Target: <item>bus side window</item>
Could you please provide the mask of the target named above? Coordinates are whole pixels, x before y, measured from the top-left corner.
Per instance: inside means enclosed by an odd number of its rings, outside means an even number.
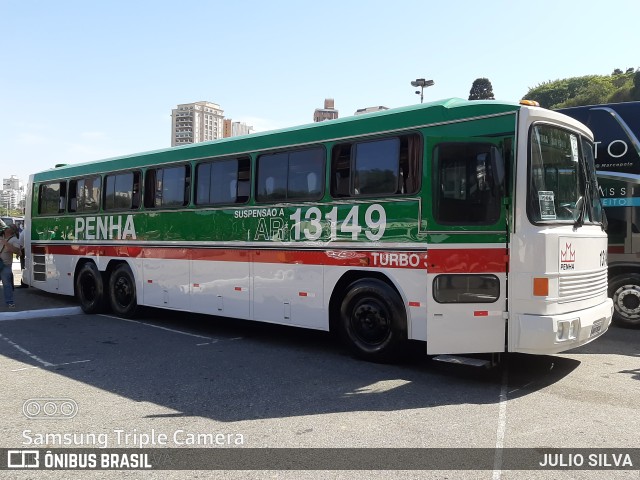
[[[65,208],[66,182],[54,182],[40,185],[38,191],[38,214],[48,215],[62,213],[64,212]]]
[[[139,209],[140,205],[140,179],[141,175],[140,172],[134,172],[134,181],[132,189],[132,193],[131,208],[135,210]]]
[[[150,169],[145,172],[144,179],[144,208],[155,208],[156,180],[156,169]]]
[[[423,156],[422,139],[418,134],[409,134],[378,139],[365,140],[358,142],[334,145],[332,152],[331,177],[331,195],[335,198],[368,195],[386,196],[414,194],[419,190],[421,181],[422,161]]]
[[[77,182],[78,181],[74,180],[69,181],[68,196],[68,210],[71,214],[77,211]]]
[[[461,142],[440,144],[434,148],[434,157],[437,168],[437,173],[434,177],[434,198],[433,205],[435,218],[438,223],[445,224],[465,225],[470,224],[494,224],[500,217],[500,200],[498,190],[493,188],[495,181],[491,165],[492,144],[472,143]]]
[[[145,208],[163,208],[168,207],[172,208],[185,206],[189,204],[190,198],[190,165],[180,165],[177,166],[147,170],[145,177],[145,183],[144,202]]]

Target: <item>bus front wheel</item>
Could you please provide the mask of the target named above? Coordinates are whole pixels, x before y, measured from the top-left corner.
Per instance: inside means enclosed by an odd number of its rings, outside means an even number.
[[[612,279],[610,285],[610,295],[613,301],[614,307],[614,311],[613,320],[619,325],[627,327],[640,327],[640,275],[636,274],[624,274]]]
[[[353,353],[357,356],[370,361],[386,362],[394,360],[399,353],[399,349],[406,337],[406,314],[402,301],[394,289],[384,282],[378,279],[361,279],[352,283],[347,289],[340,308],[340,329],[343,338]]]
[[[131,270],[127,264],[120,264],[112,273],[109,280],[109,298],[112,311],[116,314],[123,317],[130,318],[134,317],[138,310],[138,305],[137,301],[135,279]]]
[[[105,306],[105,300],[104,282],[101,274],[96,265],[92,262],[87,262],[81,268],[76,277],[75,284],[75,291],[76,297],[83,311],[89,314],[99,313],[103,311]]]

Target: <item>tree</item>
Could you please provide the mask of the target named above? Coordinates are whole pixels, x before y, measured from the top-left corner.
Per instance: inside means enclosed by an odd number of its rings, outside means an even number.
[[[630,91],[631,97],[634,100],[640,100],[640,70],[636,71],[633,77],[633,86]]]
[[[552,109],[593,104],[597,104],[617,102],[626,102],[636,99],[640,92],[640,75],[636,72],[622,72],[618,69],[611,75],[589,75],[549,81],[530,89],[523,98],[538,101],[542,107]]]
[[[615,68],[612,74],[613,75],[619,75],[623,73],[621,69]]]
[[[486,78],[477,78],[473,83],[470,92],[469,96],[469,100],[493,100],[495,99],[491,82]]]

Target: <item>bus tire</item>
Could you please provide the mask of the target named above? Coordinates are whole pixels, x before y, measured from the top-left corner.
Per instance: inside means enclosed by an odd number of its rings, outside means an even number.
[[[378,362],[386,362],[396,360],[400,347],[407,337],[406,318],[406,312],[399,296],[393,288],[381,280],[372,278],[354,281],[347,289],[340,307],[340,329],[343,339],[352,352],[357,356],[366,360]]]
[[[613,278],[609,286],[610,297],[612,298],[614,306],[613,321],[617,324],[624,327],[640,327],[640,275],[636,274],[624,274]]]
[[[117,315],[127,318],[134,318],[139,308],[137,301],[135,278],[128,264],[124,263],[116,267],[109,279],[109,300],[112,311]]]
[[[75,295],[83,311],[88,314],[93,314],[105,311],[106,302],[103,277],[97,267],[93,262],[89,261],[82,266],[77,275],[75,281]]]

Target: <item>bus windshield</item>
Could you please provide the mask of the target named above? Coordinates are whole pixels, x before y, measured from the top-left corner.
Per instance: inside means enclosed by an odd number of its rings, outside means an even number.
[[[577,226],[587,223],[602,223],[602,208],[599,200],[593,155],[593,145],[577,134],[556,126],[545,124],[537,124],[532,127],[530,137],[530,148],[528,206],[529,219],[534,223],[546,222],[561,223],[573,223]]]

